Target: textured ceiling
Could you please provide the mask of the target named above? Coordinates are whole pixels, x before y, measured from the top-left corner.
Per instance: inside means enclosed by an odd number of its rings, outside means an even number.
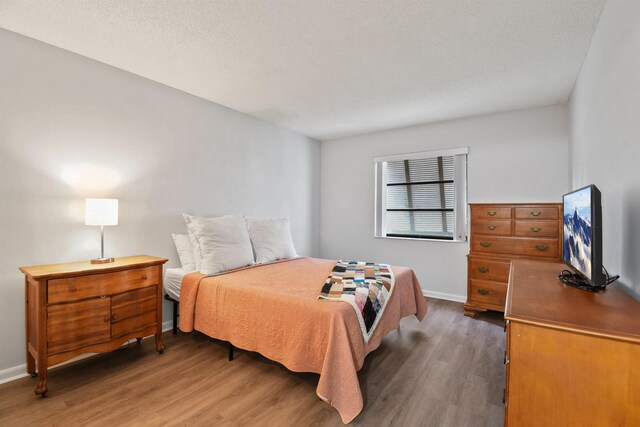
[[[55,45],[321,140],[403,126],[469,116],[566,102],[589,46],[604,0],[186,0],[0,0],[0,27]]]

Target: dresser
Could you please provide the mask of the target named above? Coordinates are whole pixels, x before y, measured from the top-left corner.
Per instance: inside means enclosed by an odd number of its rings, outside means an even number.
[[[528,260],[514,260],[512,264],[505,311],[506,327],[506,354],[505,426],[640,426],[640,303],[615,284],[611,285],[604,291],[593,293],[564,285],[556,276],[567,266],[562,263],[539,262]]]
[[[25,274],[26,330],[26,364],[28,374],[40,377],[34,394],[45,396],[48,390],[47,381],[48,367],[70,359],[82,353],[113,351],[129,339],[136,338],[140,341],[144,336],[155,335],[156,350],[161,354],[165,348],[161,341],[162,323],[162,269],[166,259],[143,255],[119,258],[109,264],[92,264],[88,261],[62,264],[45,265],[19,268]]]
[[[558,203],[527,203],[525,204],[470,204],[470,252],[468,256],[468,277],[467,300],[464,306],[464,314],[474,318],[478,312],[489,310],[504,311],[511,260],[524,258],[555,261],[561,260],[562,244],[562,205]]]

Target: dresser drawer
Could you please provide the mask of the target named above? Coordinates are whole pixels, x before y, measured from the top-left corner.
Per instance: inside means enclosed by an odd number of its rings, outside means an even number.
[[[515,227],[514,234],[515,236],[530,237],[545,237],[556,238],[559,234],[558,222],[554,221],[528,221],[523,220],[519,221],[515,221]]]
[[[489,236],[472,236],[471,250],[477,253],[495,253],[510,254],[522,256],[550,258],[559,258],[559,246],[558,239],[539,239],[518,237],[518,238],[511,237]]]
[[[504,262],[480,258],[470,258],[468,259],[469,265],[469,278],[474,279],[487,280],[505,283],[508,283],[510,267],[510,262]]]
[[[480,205],[476,205],[471,207],[471,214],[472,218],[477,219],[511,219],[511,208],[509,207],[486,206]]]
[[[49,280],[47,289],[48,303],[52,304],[108,295],[123,292],[132,289],[145,287],[159,283],[160,271],[159,267],[146,267],[111,273],[89,275],[70,278]]]
[[[548,207],[530,206],[525,207],[519,207],[515,208],[515,219],[558,219],[559,215],[559,209],[555,207]]]
[[[495,282],[471,279],[470,283],[468,299],[473,302],[477,302],[496,306],[504,309],[506,299],[507,285],[505,284]]]
[[[496,219],[498,220],[486,220],[476,220],[472,222],[471,227],[471,233],[474,234],[499,235],[507,236],[511,235],[511,231],[512,221],[510,220]]]

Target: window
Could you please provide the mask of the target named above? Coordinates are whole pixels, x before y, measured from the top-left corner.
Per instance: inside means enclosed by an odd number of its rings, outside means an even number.
[[[460,149],[415,153],[374,158],[375,165],[376,191],[375,232],[376,237],[412,238],[457,241],[466,241],[466,190],[467,148]]]

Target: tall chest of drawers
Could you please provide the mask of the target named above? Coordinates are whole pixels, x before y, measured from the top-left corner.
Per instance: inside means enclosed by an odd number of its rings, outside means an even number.
[[[524,203],[522,204],[470,204],[470,252],[468,256],[468,279],[467,300],[464,306],[465,315],[475,317],[478,312],[489,310],[504,311],[511,260],[519,258],[555,261],[561,260],[562,248],[562,205],[558,203]]]
[[[26,365],[28,374],[40,377],[34,393],[45,396],[48,390],[48,367],[70,359],[82,353],[112,351],[129,339],[155,335],[156,350],[161,353],[165,347],[161,341],[162,325],[162,266],[168,260],[144,255],[120,258],[109,264],[92,264],[88,261],[74,263],[46,265],[19,268],[25,275],[26,326]]]

